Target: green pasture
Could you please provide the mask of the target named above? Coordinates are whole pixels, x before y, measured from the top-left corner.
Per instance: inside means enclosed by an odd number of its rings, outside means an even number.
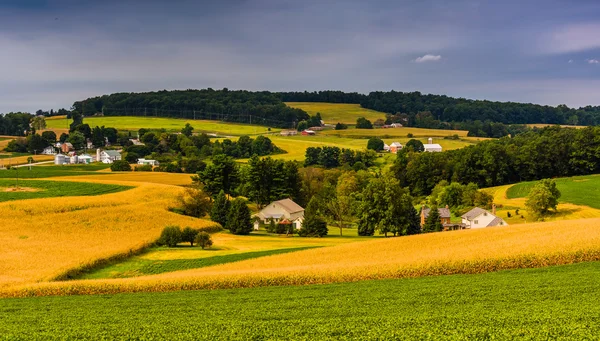
[[[362,108],[359,104],[326,103],[315,102],[286,102],[285,104],[291,107],[302,109],[312,116],[319,112],[324,122],[328,124],[344,123],[355,125],[358,117],[364,117],[373,122],[378,119],[386,119],[386,114],[385,113],[369,109]]]
[[[72,196],[88,196],[99,195],[117,192],[133,188],[129,186],[78,182],[32,180],[0,179],[0,202],[16,200],[42,198]]]
[[[5,178],[45,178],[63,176],[110,174],[110,173],[99,172],[97,171],[108,169],[110,165],[98,163],[96,163],[89,165],[64,165],[32,166],[31,170],[26,166],[17,168],[13,168],[5,170],[0,170],[0,179]]]
[[[268,133],[268,127],[255,125],[204,120],[191,120],[174,118],[156,117],[126,116],[106,116],[104,117],[88,117],[84,118],[84,122],[92,127],[99,126],[113,127],[119,130],[136,131],[142,128],[153,129],[164,129],[168,131],[179,131],[184,127],[186,123],[190,123],[194,128],[194,132],[202,132],[220,135],[231,135],[235,136],[242,135],[256,135]],[[71,119],[62,118],[46,120],[47,125],[47,129],[65,129],[71,121]],[[274,128],[270,128],[273,133],[282,129]]]
[[[194,258],[158,259],[149,259],[142,256],[136,256],[120,263],[112,264],[85,274],[76,279],[124,278],[132,277],[199,268],[245,260],[255,258],[298,251],[309,249],[314,247],[301,247],[280,249],[259,251],[224,253],[217,249],[207,249],[203,250],[198,247],[190,247],[189,243],[185,246],[181,246],[176,249],[182,257],[188,249],[192,253]],[[155,249],[150,252],[161,252]],[[205,254],[198,255],[200,250]],[[167,250],[173,250],[172,247]]]
[[[559,178],[555,179],[557,187],[561,193],[561,196],[558,202],[565,203],[569,203],[577,205],[583,205],[598,209],[600,209],[600,176],[596,175],[589,175],[587,176],[578,176],[566,178]],[[507,190],[506,194],[508,199],[521,198],[526,197],[533,186],[535,185],[536,181],[524,182],[513,185]]]
[[[534,340],[594,340],[600,335],[600,263],[593,262],[544,268],[506,271],[474,275],[458,275],[395,280],[368,281],[338,284],[203,291],[182,291],[163,293],[144,293],[109,295],[25,298],[0,300],[0,334],[3,339],[53,340],[58,339],[96,339],[243,340]]]

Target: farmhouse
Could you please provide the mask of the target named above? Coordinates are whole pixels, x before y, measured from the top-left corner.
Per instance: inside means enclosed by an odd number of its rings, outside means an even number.
[[[316,135],[315,131],[311,130],[306,130],[302,131],[301,135],[307,136],[312,135],[310,136],[315,135]]]
[[[285,220],[290,221],[296,229],[301,229],[304,218],[304,208],[303,208],[290,199],[285,199],[276,201],[266,206],[258,213],[254,216],[256,217],[265,224],[267,224],[272,220],[276,223]]]
[[[395,154],[403,148],[402,144],[401,144],[398,142],[393,142],[389,147],[390,152]]]
[[[400,128],[404,126],[400,123],[392,123],[390,126],[393,128]]]
[[[44,148],[42,152],[42,154],[47,155],[55,155],[56,153],[55,147],[53,146],[49,146],[45,148]]]
[[[384,144],[384,148],[383,146],[384,151],[385,151],[389,152],[391,148],[390,145],[389,145],[385,143]]]
[[[114,162],[122,159],[121,155],[122,154],[115,150],[107,150],[97,149],[96,154],[96,159],[101,162],[106,164],[110,164]]]
[[[450,224],[450,220],[451,216],[450,211],[448,206],[444,207],[446,208],[438,208],[438,213],[439,211],[440,218],[442,225],[449,224]],[[421,228],[425,223],[425,221],[428,217],[431,210],[431,209],[424,206],[423,206],[421,210]]]
[[[90,155],[86,154],[81,154],[77,159],[77,163],[84,164],[90,164],[93,160],[93,159]]]
[[[155,160],[152,160],[141,158],[137,160],[137,164],[140,165],[145,165],[158,166],[159,164],[159,162]]]
[[[462,215],[462,223],[468,228],[480,228],[498,226],[509,226],[501,217],[496,216],[496,207],[494,204],[492,207],[492,213],[484,209],[477,207]]]

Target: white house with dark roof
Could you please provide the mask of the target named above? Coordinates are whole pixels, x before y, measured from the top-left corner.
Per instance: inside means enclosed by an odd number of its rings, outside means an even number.
[[[272,219],[276,224],[285,219],[291,222],[296,229],[301,229],[304,218],[304,209],[299,205],[290,199],[285,199],[273,202],[266,206],[258,213],[255,216],[265,224],[268,224]]]
[[[122,159],[121,153],[115,150],[107,150],[97,149],[96,157],[97,161],[107,164],[110,164],[114,162]]]
[[[477,207],[474,208],[463,215],[462,216],[462,223],[468,228],[481,228],[497,226],[508,226],[507,222],[495,215],[495,205],[493,205],[492,212],[490,212],[484,209]]]

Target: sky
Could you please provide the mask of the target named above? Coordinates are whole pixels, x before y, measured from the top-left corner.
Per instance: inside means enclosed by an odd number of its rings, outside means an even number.
[[[199,88],[287,91],[339,90],[365,93],[391,90],[441,94],[457,97],[571,106],[600,105],[600,1],[554,0],[535,1],[391,0],[373,1],[301,0],[144,1],[24,0],[0,0],[0,112],[45,110],[71,107],[74,101],[110,93]]]

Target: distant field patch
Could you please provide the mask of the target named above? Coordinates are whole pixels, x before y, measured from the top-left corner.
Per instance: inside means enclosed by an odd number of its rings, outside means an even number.
[[[142,128],[153,129],[164,129],[168,131],[179,131],[184,127],[186,123],[190,123],[194,128],[196,132],[214,133],[220,135],[255,135],[268,133],[268,127],[264,126],[235,123],[229,123],[217,121],[201,120],[190,120],[173,118],[155,117],[123,116],[106,116],[104,117],[88,117],[84,118],[84,123],[88,124],[92,127],[99,126],[113,127],[119,130],[123,130],[136,131]],[[47,120],[47,129],[62,129],[72,121],[65,118],[62,119]],[[272,128],[271,131],[279,131],[282,129]]]
[[[418,128],[410,127],[401,127],[399,128],[388,128],[366,129],[357,129],[335,130],[326,130],[319,133],[326,135],[350,138],[363,138],[378,137],[383,138],[392,137],[407,138],[409,133],[414,137],[442,137],[458,135],[460,137],[467,137],[468,131]]]
[[[4,158],[0,158],[0,168],[5,167],[24,164],[30,163],[28,159],[31,157],[33,159],[33,163],[54,160],[54,156],[50,155],[30,155],[12,156],[12,155]]]
[[[6,170],[0,170],[0,178],[17,178],[17,174],[19,178],[43,178],[63,176],[69,176],[90,175],[95,174],[99,176],[106,173],[96,172],[98,171],[107,169],[110,165],[103,164],[84,165],[64,165],[60,166],[52,165],[48,165],[32,166],[30,171],[29,167],[20,167],[19,169],[13,168]]]
[[[19,180],[17,185],[16,180],[0,179],[0,202],[6,201],[53,197],[76,196],[89,196],[113,193],[131,189],[132,187],[109,184],[100,184],[80,182],[53,181],[35,180]]]
[[[100,172],[79,174],[74,172],[70,173],[63,173],[59,180],[75,180],[90,181],[113,182],[113,183],[126,182],[153,183],[158,184],[175,185],[179,186],[192,184],[192,180],[191,178],[193,174],[179,173],[151,172]]]
[[[555,179],[557,186],[561,193],[561,196],[558,202],[565,203],[569,203],[577,205],[583,205],[595,208],[600,210],[600,176],[596,175],[590,175],[588,176],[580,176],[565,178],[559,178]],[[531,182],[524,182],[513,185],[507,190],[506,194],[508,199],[521,198],[526,198],[531,188],[538,182],[535,181]]]
[[[323,103],[319,102],[286,102],[285,104],[291,107],[301,109],[314,116],[319,111],[324,122],[330,124],[342,123],[349,124],[356,124],[357,117],[365,117],[373,122],[378,119],[384,119],[387,117],[385,113],[369,109],[363,108],[358,104]]]

